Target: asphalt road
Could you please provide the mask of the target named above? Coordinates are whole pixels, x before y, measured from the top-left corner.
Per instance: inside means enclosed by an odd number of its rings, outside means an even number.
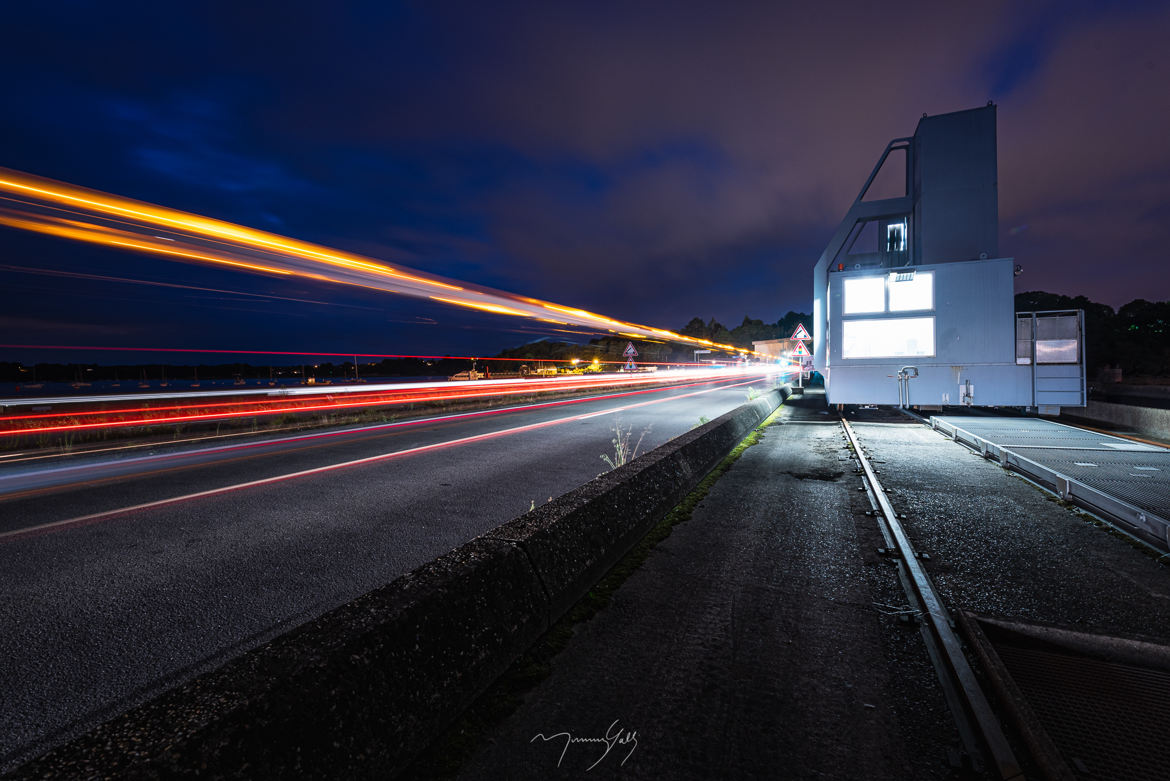
[[[166,448],[120,457],[81,457],[34,465],[4,464],[0,476],[0,772],[170,687],[380,585],[477,535],[591,479],[607,468],[600,455],[612,455],[616,426],[627,428],[642,453],[745,401],[743,377],[725,382],[415,422],[266,438],[224,447]]]

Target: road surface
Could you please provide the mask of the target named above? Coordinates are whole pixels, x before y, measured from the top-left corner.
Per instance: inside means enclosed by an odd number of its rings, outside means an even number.
[[[0,772],[138,703],[376,587],[555,496],[577,487],[608,468],[601,455],[614,455],[615,428],[622,427],[644,452],[745,402],[747,383],[739,376],[726,381],[628,394],[598,394],[576,403],[556,402],[487,412],[255,439],[224,446],[159,448],[147,453],[3,464],[0,477]]]

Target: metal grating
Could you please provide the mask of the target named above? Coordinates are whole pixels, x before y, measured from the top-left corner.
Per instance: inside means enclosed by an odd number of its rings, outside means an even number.
[[[1170,550],[1170,449],[1076,428],[1036,418],[993,418],[937,416],[930,419],[935,428],[1052,488],[1062,497],[1117,520],[1127,529],[1163,550]]]
[[[1043,448],[1030,448],[1014,447],[1013,451],[1084,484],[1160,516],[1170,518],[1170,451],[1150,453],[1142,452],[1097,451],[1091,453]]]
[[[1170,751],[1170,671],[1162,668],[1090,655],[1049,642],[983,624],[1000,664],[993,665],[1008,675],[1032,711],[1027,715],[1035,720],[1057,750],[1068,771],[1081,779],[1126,779],[1132,781],[1167,779]],[[1099,638],[1106,643],[1114,638]]]
[[[1133,451],[1156,451],[1160,448],[1101,433],[1078,429],[1036,418],[995,418],[941,417],[936,418],[977,436],[993,441],[1004,447],[1022,446],[1059,447]]]

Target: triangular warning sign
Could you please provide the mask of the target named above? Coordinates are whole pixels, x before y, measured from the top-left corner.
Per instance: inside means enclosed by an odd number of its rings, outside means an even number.
[[[811,340],[811,337],[803,324],[798,324],[798,327],[791,337],[792,339],[801,340]]]
[[[796,347],[792,352],[792,356],[808,357],[811,355],[803,343],[799,341]]]
[[[632,342],[628,342],[627,346],[623,352],[623,355],[627,357],[635,357],[639,355],[638,351],[637,351]]]

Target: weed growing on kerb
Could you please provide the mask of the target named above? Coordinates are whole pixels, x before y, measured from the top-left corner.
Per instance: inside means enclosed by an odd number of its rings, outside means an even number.
[[[630,446],[630,440],[632,436],[632,425],[623,429],[620,422],[613,428],[615,436],[611,441],[614,448],[614,454],[612,458],[607,454],[602,454],[600,458],[605,461],[611,471],[631,461],[635,458],[643,440],[651,429],[651,425],[645,428],[632,448]]]

